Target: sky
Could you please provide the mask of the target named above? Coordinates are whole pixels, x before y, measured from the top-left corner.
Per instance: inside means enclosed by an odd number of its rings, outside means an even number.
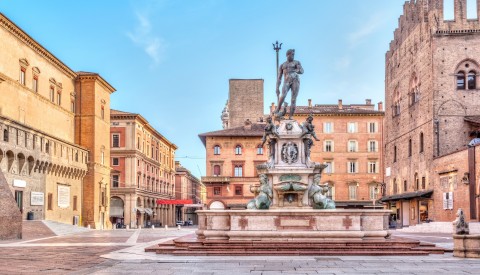
[[[272,45],[277,40],[283,43],[279,61],[284,62],[286,50],[293,47],[296,51],[295,58],[301,62],[304,69],[297,105],[306,105],[309,98],[315,104],[336,104],[339,98],[346,104],[364,103],[367,98],[376,103],[384,100],[384,73],[385,55],[403,9],[404,0],[301,0],[297,1],[275,0],[102,0],[67,1],[63,0],[34,1],[18,0],[0,0],[0,11],[61,60],[74,71],[88,71],[98,73],[118,90],[111,96],[111,108],[141,114],[153,127],[178,146],[176,158],[197,177],[205,175],[205,149],[197,134],[223,129],[220,116],[228,96],[228,80],[232,78],[264,78],[265,112],[275,99],[276,57]]]

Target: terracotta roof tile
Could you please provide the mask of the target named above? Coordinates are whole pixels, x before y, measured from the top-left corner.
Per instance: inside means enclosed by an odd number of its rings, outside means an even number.
[[[248,126],[243,126],[232,128],[216,131],[215,131],[199,134],[199,137],[202,141],[205,146],[206,144],[206,138],[207,136],[214,137],[231,136],[242,137],[262,137],[263,135],[266,124],[262,123],[254,123]]]

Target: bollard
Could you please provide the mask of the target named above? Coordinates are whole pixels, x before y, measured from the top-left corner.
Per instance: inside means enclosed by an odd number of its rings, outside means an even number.
[[[88,224],[87,227],[89,229],[91,229],[90,224]]]
[[[168,230],[168,225],[165,225],[165,230]]]
[[[153,225],[150,227],[153,229],[155,229],[155,226]]]
[[[129,230],[130,229],[129,225],[126,225],[126,230]]]
[[[177,225],[177,230],[180,230],[181,228],[181,226],[179,225]]]

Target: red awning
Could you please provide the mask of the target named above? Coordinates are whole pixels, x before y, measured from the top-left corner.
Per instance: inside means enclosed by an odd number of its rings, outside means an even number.
[[[157,200],[157,204],[175,205],[182,204],[191,204],[194,202],[191,200],[159,200],[161,199]]]

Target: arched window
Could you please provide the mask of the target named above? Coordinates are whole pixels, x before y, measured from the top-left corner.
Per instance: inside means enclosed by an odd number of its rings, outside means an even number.
[[[457,89],[460,90],[465,90],[465,73],[462,71],[461,71],[457,73]]]
[[[220,155],[221,150],[220,152],[220,146],[219,145],[215,145],[214,148],[214,155]]]
[[[235,155],[241,155],[242,153],[242,149],[241,145],[237,145],[235,149]]]
[[[4,142],[8,142],[9,140],[9,134],[8,129],[4,129],[4,134],[3,138]]]
[[[45,145],[45,152],[48,153],[49,153],[49,142],[47,141]]]
[[[263,155],[263,147],[260,145],[258,145],[257,148],[257,155]]]
[[[221,170],[220,165],[214,165],[213,169],[214,167],[213,172],[214,176],[220,176],[221,172]]]
[[[420,189],[420,181],[419,183],[418,173],[415,173],[414,177],[415,191]]]
[[[394,146],[393,158],[393,162],[396,162],[397,160],[397,148],[398,147]]]
[[[468,89],[471,90],[476,89],[476,72],[474,71],[470,71],[468,74],[467,81]]]
[[[243,175],[243,166],[241,165],[236,165],[234,168],[234,176],[237,177],[242,177]]]
[[[393,194],[397,194],[398,192],[398,186],[396,178],[394,178],[393,181]]]
[[[419,146],[420,144],[419,148],[419,152],[422,153],[423,153],[424,149],[424,135],[422,131],[420,134]]]

